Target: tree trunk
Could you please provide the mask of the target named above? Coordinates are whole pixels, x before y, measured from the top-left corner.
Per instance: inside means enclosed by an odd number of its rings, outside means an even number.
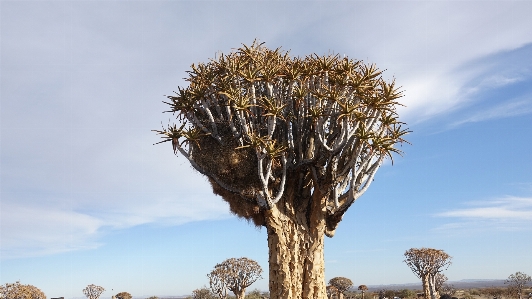
[[[430,295],[429,299],[439,299],[439,296],[437,291],[436,290],[436,275],[433,275],[429,274],[428,277],[429,281],[429,285]]]
[[[318,192],[314,192],[313,198],[307,206],[295,208],[291,203],[296,202],[292,199],[281,199],[273,209],[265,212],[268,237],[269,257],[269,281],[270,299],[322,299],[327,298],[324,271],[325,201],[320,198]],[[285,197],[294,197],[293,192],[286,192]]]
[[[432,299],[431,294],[429,279],[429,275],[428,274],[424,276],[422,276],[422,278],[423,290],[425,299]]]
[[[243,290],[237,290],[233,292],[235,295],[237,299],[244,299],[245,295],[245,289],[241,289]]]

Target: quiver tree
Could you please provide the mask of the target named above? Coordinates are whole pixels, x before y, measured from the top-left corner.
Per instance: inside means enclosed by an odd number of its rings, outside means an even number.
[[[336,287],[332,285],[328,285],[327,287],[326,285],[326,294],[328,299],[338,298],[337,297],[339,292],[337,288]]]
[[[434,284],[435,290],[438,294],[441,293],[443,285],[449,279],[442,273],[437,273],[434,280]]]
[[[362,299],[364,299],[365,292],[369,289],[368,288],[366,285],[359,285],[358,288],[358,290],[360,290],[362,294]]]
[[[214,295],[208,288],[204,287],[202,288],[193,290],[192,297],[194,299],[212,299],[216,298]]]
[[[88,299],[98,299],[100,296],[105,290],[103,287],[94,285],[95,284],[90,284],[92,285],[88,285],[84,290],[83,288],[83,292]]]
[[[188,77],[189,86],[168,97],[169,112],[175,113],[178,122],[160,130],[164,142],[171,142],[175,153],[183,155],[196,170],[207,177],[215,193],[227,201],[233,213],[267,228],[269,252],[269,282],[271,298],[325,298],[324,258],[323,251],[324,235],[332,237],[345,212],[369,187],[379,167],[386,157],[392,158],[392,152],[401,153],[393,146],[404,141],[403,137],[408,131],[402,127],[396,112],[397,101],[402,95],[393,82],[388,83],[381,76],[382,72],[374,66],[335,55],[293,58],[279,49],[271,50],[255,42],[226,55],[222,54],[207,63],[193,64]]]
[[[441,293],[451,295],[449,296],[454,296],[456,292],[456,288],[451,284],[444,283],[441,288]]]
[[[517,298],[522,299],[522,296],[523,290],[527,284],[531,282],[532,280],[531,276],[521,272],[517,272],[514,274],[512,274],[506,279],[505,284],[509,284],[509,293],[511,293],[515,294]]]
[[[261,277],[262,269],[256,261],[244,257],[236,259],[231,258],[215,266],[213,271],[207,275],[209,278],[211,290],[222,299],[227,297],[227,289],[233,292],[238,299],[243,299],[245,296],[245,289],[248,287]]]
[[[404,262],[408,265],[415,275],[422,280],[422,282],[425,299],[435,299],[439,298],[437,290],[436,279],[438,278],[438,274],[442,275],[441,271],[446,270],[451,263],[451,257],[442,250],[440,250],[429,248],[411,248],[405,252],[405,258]]]
[[[209,283],[211,291],[221,299],[226,299],[228,294],[228,290],[226,280],[226,276],[223,269],[219,268],[216,268],[213,270],[207,275],[209,279]]]
[[[0,299],[46,299],[46,295],[38,288],[32,285],[23,285],[18,281],[14,283],[7,283],[3,285],[0,285]]]
[[[121,292],[115,295],[116,299],[131,299],[132,297],[132,295],[130,293],[126,292]]]
[[[337,290],[339,295],[339,299],[342,299],[345,292],[350,289],[353,285],[352,281],[350,279],[343,277],[334,277],[336,278],[332,278],[329,282],[330,285],[334,286]]]

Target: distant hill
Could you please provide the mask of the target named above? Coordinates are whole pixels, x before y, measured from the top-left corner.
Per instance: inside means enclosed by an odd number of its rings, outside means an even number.
[[[505,287],[504,280],[477,279],[464,279],[466,280],[453,281],[449,281],[445,283],[452,285],[458,289],[484,288],[489,287]],[[422,288],[421,282],[417,283],[398,284],[382,285],[368,285],[369,291],[378,291],[383,289],[390,290],[397,290],[406,289],[417,290],[421,290]]]

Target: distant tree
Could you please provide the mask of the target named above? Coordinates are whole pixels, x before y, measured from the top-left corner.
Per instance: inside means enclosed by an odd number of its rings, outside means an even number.
[[[504,289],[495,287],[491,286],[493,287],[485,288],[482,290],[488,299],[501,299],[504,293]]]
[[[261,299],[265,298],[267,294],[264,293],[257,289],[254,289],[246,295],[246,298],[249,299]]]
[[[212,299],[216,298],[215,296],[208,288],[204,287],[202,288],[193,290],[193,293],[192,298],[195,299]]]
[[[444,283],[449,279],[442,273],[437,273],[435,277],[435,284],[434,284],[436,292],[440,293]]]
[[[131,299],[132,297],[132,295],[130,293],[126,292],[121,292],[115,295],[116,299]]]
[[[444,294],[448,294],[452,296],[456,293],[456,289],[453,285],[445,283],[444,283],[441,288],[441,293]]]
[[[364,299],[365,292],[369,289],[368,288],[366,285],[359,285],[358,288],[358,290],[360,290],[362,294],[362,299]]]
[[[451,257],[442,250],[440,250],[429,248],[411,248],[405,252],[405,258],[404,262],[409,266],[416,276],[422,280],[424,294],[426,299],[438,299],[439,297],[436,287],[436,280],[437,274],[446,269],[451,263]]]
[[[384,160],[402,152],[396,147],[402,144],[407,133],[397,113],[402,92],[393,81],[387,82],[375,65],[366,64],[339,55],[291,57],[279,48],[272,50],[255,41],[250,47],[246,45],[228,54],[222,54],[206,63],[192,64],[186,86],[167,98],[168,111],[175,115],[177,122],[157,131],[164,140],[171,143],[174,153],[178,153],[188,160],[193,168],[208,178],[214,192],[228,202],[231,212],[267,229],[269,254],[269,286],[272,299],[289,299],[293,298],[320,299],[325,297],[324,237],[333,237],[345,213],[369,187]]]
[[[522,296],[523,290],[527,284],[531,282],[532,280],[531,276],[521,272],[516,272],[515,274],[511,274],[505,282],[505,284],[506,284],[510,285],[508,287],[511,293],[515,294],[519,299],[522,299]]]
[[[331,285],[327,285],[329,286],[326,286],[326,292],[327,298],[331,299],[336,298],[337,298],[339,293],[338,289],[335,286]]]
[[[338,290],[339,298],[339,299],[343,299],[343,296],[346,291],[350,289],[353,285],[352,281],[350,279],[343,277],[333,277],[329,282],[329,284],[333,286]]]
[[[413,290],[408,289],[404,289],[400,291],[398,295],[399,295],[399,297],[404,299],[409,298],[413,298],[417,295],[416,294]]]
[[[32,285],[23,285],[18,281],[14,283],[7,283],[3,285],[0,285],[0,299],[46,299],[46,295],[38,288]]]
[[[150,296],[150,297],[146,299],[159,299],[159,297],[155,296]]]
[[[390,299],[394,299],[395,295],[395,291],[391,290],[386,290],[384,293],[384,297]]]
[[[231,258],[215,266],[213,271],[207,275],[210,281],[210,285],[213,292],[218,295],[221,299],[226,298],[227,294],[226,288],[233,292],[238,299],[243,299],[245,296],[245,289],[248,287],[261,277],[262,269],[256,261],[243,257],[241,258]]]
[[[227,276],[224,269],[221,267],[215,267],[208,275],[210,288],[213,293],[217,295],[220,299],[226,299],[228,295]]]
[[[90,284],[92,285],[88,285],[84,290],[83,288],[83,292],[88,299],[98,299],[100,296],[105,290],[103,287],[94,285],[95,284]]]

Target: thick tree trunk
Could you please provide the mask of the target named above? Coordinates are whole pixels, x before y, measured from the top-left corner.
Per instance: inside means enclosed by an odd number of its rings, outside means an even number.
[[[270,299],[322,299],[327,298],[324,271],[324,256],[325,208],[324,203],[315,192],[313,199],[307,207],[297,210],[289,204],[294,201],[282,200],[272,209],[266,212],[266,224],[268,236],[269,256],[269,281]],[[289,191],[287,196],[291,195]]]
[[[439,295],[437,291],[436,290],[436,276],[434,275],[429,275],[429,279],[430,295],[429,299],[439,299]]]
[[[429,275],[424,275],[426,276],[422,276],[422,282],[424,295],[425,299],[431,299],[431,293],[429,279]]]
[[[244,299],[245,295],[245,289],[241,289],[243,290],[239,290],[232,292],[234,293],[236,298],[239,299]]]

